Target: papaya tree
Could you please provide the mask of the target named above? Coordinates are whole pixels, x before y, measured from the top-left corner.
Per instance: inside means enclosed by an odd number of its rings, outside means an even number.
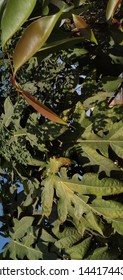
[[[89,1],[83,0],[56,0],[4,0],[0,2],[1,34],[0,72],[1,76],[0,103],[0,201],[2,210],[0,218],[1,225],[0,234],[6,241],[1,251],[1,259],[15,260],[66,259],[122,259],[123,242],[123,113],[122,95],[123,77],[123,33],[122,20],[123,8],[122,1],[116,0]]]

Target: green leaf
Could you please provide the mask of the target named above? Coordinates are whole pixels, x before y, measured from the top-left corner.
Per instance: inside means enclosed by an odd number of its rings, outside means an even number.
[[[118,218],[120,219],[113,219],[112,224],[112,226],[115,230],[117,232],[122,235],[123,235],[123,218]]]
[[[122,0],[108,0],[106,11],[106,17],[107,21],[111,19],[114,15],[114,14]]]
[[[108,92],[112,92],[116,91],[123,81],[123,78],[119,78],[108,76],[107,77],[103,77],[102,79],[103,85],[103,89]]]
[[[60,234],[59,232],[58,236],[59,240],[55,241],[54,245],[58,248],[61,249],[65,249],[70,248],[70,247],[81,239],[81,236],[75,228],[71,228],[67,227],[69,228],[66,227],[64,231]],[[53,232],[55,233],[54,229]]]
[[[16,74],[17,70],[35,54],[44,44],[50,35],[56,23],[61,15],[63,11],[63,9],[61,9],[58,13],[50,16],[43,17],[35,21],[27,27],[27,28],[18,42],[15,48],[14,53],[13,61],[14,63],[14,75]]]
[[[10,254],[10,258],[14,260],[18,259],[18,258],[23,260],[25,258],[23,257],[27,257],[30,260],[38,260],[43,258],[43,254],[36,245],[35,248],[33,248],[30,246],[26,245],[21,242],[15,240],[11,241],[7,246],[6,244],[4,255],[5,256],[9,250]]]
[[[11,121],[11,117],[13,116],[14,112],[14,107],[9,97],[8,96],[5,100],[4,105],[4,113],[6,114],[2,114],[3,122],[6,127],[8,127]]]
[[[29,0],[31,1],[25,0],[8,0],[7,3],[6,8],[3,14],[2,19],[1,25],[2,31],[2,36],[1,34],[2,42],[2,48],[4,49],[7,42],[13,35],[22,25],[29,16],[33,10],[36,3],[36,0]]]
[[[87,108],[91,108],[92,107],[96,104],[102,101],[107,99],[107,98],[111,97],[111,94],[108,92],[100,92],[96,94],[95,94],[91,97],[85,99],[83,103],[84,107]]]
[[[27,231],[28,228],[32,225],[34,218],[32,217],[23,217],[22,219],[18,221],[17,219],[14,219],[14,229],[13,227],[14,233],[11,233],[12,238],[14,239],[18,239],[24,236]]]
[[[108,201],[101,199],[95,199],[92,203],[93,208],[99,213],[103,215],[103,216],[108,218],[109,220],[123,218],[123,205],[120,203],[116,201],[110,200],[106,200]]]
[[[53,175],[49,177],[42,181],[42,185],[44,186],[42,193],[42,210],[43,216],[44,214],[47,218],[49,216],[52,210],[53,199],[54,193],[54,177]]]
[[[68,254],[69,254],[72,260],[80,260],[84,259],[84,257],[86,254],[89,248],[91,242],[91,238],[90,237],[85,239],[80,243],[78,244],[73,246],[70,248],[64,251]]]
[[[108,246],[104,246],[106,247],[101,247],[94,250],[92,254],[86,259],[91,260],[107,260],[114,259],[114,256],[111,256],[111,254],[109,254],[108,250]]]
[[[100,180],[99,181],[98,174],[91,173],[88,173],[84,174],[80,182],[79,177],[78,175],[74,175],[71,179],[68,180],[68,178],[61,177],[60,182],[61,180],[61,184],[66,186],[67,187],[72,191],[79,193],[79,197],[82,194],[92,195],[96,195],[98,197],[106,196],[111,195],[123,193],[123,182],[115,179],[108,178],[104,178]]]

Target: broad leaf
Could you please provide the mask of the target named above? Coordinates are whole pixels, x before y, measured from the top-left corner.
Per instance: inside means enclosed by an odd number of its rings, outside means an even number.
[[[84,259],[84,257],[86,254],[89,248],[91,242],[91,238],[90,237],[85,239],[80,243],[78,244],[73,246],[70,248],[64,251],[67,253],[68,254],[69,254],[72,260],[79,260]]]
[[[109,252],[108,247],[109,246],[104,246],[106,247],[102,247],[95,249],[87,259],[88,260],[111,260],[116,258],[116,255],[113,254]]]
[[[68,124],[59,117],[51,110],[47,107],[41,102],[39,101],[33,96],[29,93],[22,90],[21,91],[22,94],[26,100],[34,109],[45,117],[48,118],[48,119],[60,124],[66,125]]]
[[[97,45],[98,44],[94,34],[90,27],[82,17],[77,15],[73,14],[73,20],[75,25],[79,32],[80,32],[81,36],[86,37],[84,38],[88,39],[93,42]]]
[[[28,217],[26,216],[24,217],[20,220],[19,221],[15,219],[14,222],[14,233],[11,233],[12,238],[14,239],[18,239],[24,236],[28,228],[31,226],[34,219],[33,217]]]
[[[118,6],[122,1],[123,0],[108,0],[108,2],[106,10],[106,17],[107,21],[111,19],[109,18],[112,18],[116,10],[117,10]]]
[[[57,14],[50,16],[43,17],[35,21],[27,27],[27,28],[18,42],[15,48],[14,53],[13,61],[14,63],[14,75],[16,74],[17,70],[37,52],[44,44],[47,40],[51,33],[56,23],[61,15],[63,11],[63,9],[61,9]]]
[[[9,249],[10,254],[10,258],[14,260],[19,259],[24,259],[24,257],[26,257],[30,260],[38,260],[43,258],[43,254],[39,249],[37,246],[34,248],[30,246],[26,245],[21,242],[15,240],[11,241],[7,246],[6,244],[4,255],[4,257]]]
[[[109,200],[107,201],[103,199],[95,199],[92,203],[93,208],[97,211],[98,215],[100,213],[102,215],[107,218],[111,221],[112,219],[116,219],[123,218],[123,207],[122,203],[116,202],[118,201]]]
[[[33,10],[36,3],[36,0],[29,0],[31,1],[25,0],[8,0],[7,3],[6,8],[3,14],[1,25],[2,31],[2,48],[4,49],[5,46],[7,42],[13,35],[22,25],[29,16]]]

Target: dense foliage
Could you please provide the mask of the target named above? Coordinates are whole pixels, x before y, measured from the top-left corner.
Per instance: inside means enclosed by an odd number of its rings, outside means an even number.
[[[69,0],[64,1],[58,0],[3,0],[0,7],[1,23],[1,36],[0,71],[1,77],[0,100],[0,186],[2,210],[0,234],[5,238],[10,238],[10,242],[5,245],[1,254],[1,259],[106,259],[123,259],[123,113],[123,106],[121,98],[123,79],[122,75],[123,69],[123,33],[122,22],[123,6],[121,1],[101,0],[103,1]]]

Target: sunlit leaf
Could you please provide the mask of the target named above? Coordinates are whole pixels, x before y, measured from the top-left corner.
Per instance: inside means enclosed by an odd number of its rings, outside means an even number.
[[[14,222],[14,233],[13,233],[10,235],[14,238],[12,239],[18,239],[24,236],[28,228],[31,226],[34,219],[33,217],[26,217],[28,216],[24,217],[20,220],[19,221],[15,219]]]
[[[2,19],[1,23],[2,35],[1,34],[2,40],[2,47],[4,50],[5,45],[7,42],[13,35],[22,25],[29,16],[33,10],[37,0],[29,0],[31,1],[25,0],[8,0],[7,3]]]
[[[73,14],[73,20],[76,28],[77,28],[81,35],[82,36],[86,39],[87,39],[95,43],[95,44],[99,44],[98,43],[92,30],[90,27],[82,17],[77,15]]]
[[[14,63],[14,74],[16,74],[17,70],[37,52],[44,44],[48,38],[52,31],[56,23],[63,11],[63,9],[61,9],[58,13],[50,16],[43,17],[35,21],[27,27],[27,28],[18,42],[15,48],[14,53],[13,61]]]
[[[123,0],[109,0],[107,5],[106,12],[106,17],[107,21],[111,19],[109,18],[112,18],[119,5],[122,1]]]
[[[60,124],[66,125],[67,123],[64,121],[59,117],[51,110],[41,102],[39,101],[33,96],[29,93],[22,90],[21,92],[24,97],[26,100],[34,109],[45,117],[48,118],[48,119]]]

